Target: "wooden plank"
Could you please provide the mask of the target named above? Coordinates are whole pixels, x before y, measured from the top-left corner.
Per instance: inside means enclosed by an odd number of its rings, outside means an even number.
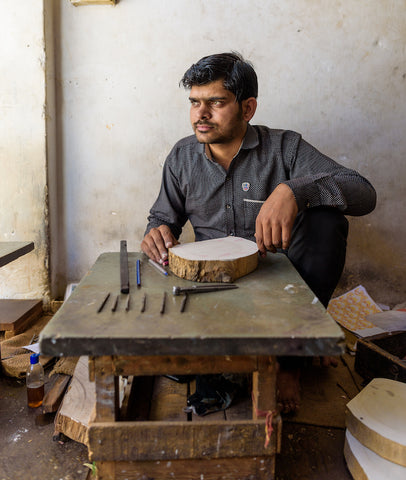
[[[44,397],[42,405],[42,413],[52,413],[57,411],[63,399],[66,390],[72,377],[69,375],[61,374],[57,374],[52,376],[50,382],[52,382],[52,385],[47,385],[48,390]]]
[[[5,265],[28,253],[34,249],[34,242],[0,242],[0,267]]]
[[[4,331],[9,332],[13,335],[20,333],[34,324],[43,313],[43,304],[42,300],[34,299],[24,300],[26,299],[0,299],[0,331]]]
[[[118,462],[114,464],[114,476],[109,476],[103,472],[98,478],[102,480],[139,480],[151,479],[158,480],[240,480],[244,479],[267,480],[273,480],[275,468],[275,456],[256,456],[251,457],[208,459],[173,460],[168,462],[161,462],[157,461],[149,462]],[[101,462],[97,462],[98,470]]]
[[[383,378],[376,378],[369,383],[356,397],[347,404],[347,428],[354,437],[365,446],[382,457],[399,465],[406,466],[406,417],[405,413],[406,395],[406,384]]]
[[[237,279],[250,273],[256,269],[258,264],[258,249],[256,243],[239,237],[225,237],[223,238],[212,239],[203,241],[179,244],[169,249],[168,254],[169,266],[172,272],[179,277],[184,279],[201,282],[232,282]]]
[[[117,480],[116,469],[116,463],[114,462],[98,462],[97,467],[97,480]],[[127,480],[131,480],[128,478],[127,476]]]
[[[160,421],[152,422],[94,422],[89,429],[89,453],[91,461],[128,461],[165,460],[199,458],[217,458],[271,455],[276,452],[276,440],[278,433],[279,423],[274,423],[275,432],[272,436],[269,446],[265,448],[265,419],[256,421],[237,421],[220,423],[216,421],[198,422],[164,422]]]
[[[87,357],[81,357],[76,366],[72,380],[58,412],[55,418],[55,430],[78,442],[83,443],[87,446],[87,434],[89,425],[94,414],[96,400],[95,393],[95,384],[89,381]]]
[[[379,480],[383,479],[398,480],[404,480],[406,477],[406,468],[395,463],[389,461],[378,455],[363,445],[347,430],[344,448],[344,454],[347,465],[354,480]]]
[[[112,357],[113,365],[113,370],[115,375],[159,375],[163,374],[172,375],[210,374],[217,373],[248,373],[257,370],[258,366],[256,356],[220,356],[178,355],[176,356],[136,356]]]

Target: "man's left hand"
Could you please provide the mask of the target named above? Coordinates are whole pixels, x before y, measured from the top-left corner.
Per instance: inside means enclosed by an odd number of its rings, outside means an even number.
[[[258,248],[261,255],[265,257],[267,249],[275,254],[278,248],[287,249],[290,244],[292,228],[298,212],[298,207],[293,193],[288,185],[281,183],[275,189],[262,206],[256,220],[256,231],[255,235]]]

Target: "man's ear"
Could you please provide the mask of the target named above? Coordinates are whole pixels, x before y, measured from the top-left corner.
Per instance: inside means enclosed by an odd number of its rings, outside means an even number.
[[[243,119],[247,122],[249,122],[255,114],[257,106],[257,102],[256,98],[252,97],[250,97],[247,99],[242,101],[242,107]]]

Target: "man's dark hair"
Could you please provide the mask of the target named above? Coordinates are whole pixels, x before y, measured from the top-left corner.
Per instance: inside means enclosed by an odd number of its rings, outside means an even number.
[[[256,98],[258,94],[258,87],[257,76],[251,63],[246,61],[239,53],[226,53],[216,54],[204,57],[190,67],[185,73],[180,82],[185,88],[189,89],[195,86],[200,86],[222,79],[224,80],[224,87],[235,95],[238,103],[248,98],[252,97]]]

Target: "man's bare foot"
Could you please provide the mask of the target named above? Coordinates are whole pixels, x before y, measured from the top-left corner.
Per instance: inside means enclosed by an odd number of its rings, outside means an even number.
[[[277,403],[281,413],[287,414],[296,412],[299,408],[300,402],[300,367],[295,368],[288,368],[290,369],[279,368],[277,375],[276,385],[277,387]]]
[[[287,366],[285,361],[282,366],[278,365],[277,380],[276,379],[277,395],[277,403],[281,413],[294,413],[299,409],[301,400],[300,387],[300,376],[301,368],[299,362],[290,362]],[[338,367],[338,357],[320,356],[319,358],[321,367]]]
[[[335,368],[338,366],[338,361],[337,357],[325,356],[321,356],[320,359],[320,365],[323,367],[327,367],[331,366]]]

